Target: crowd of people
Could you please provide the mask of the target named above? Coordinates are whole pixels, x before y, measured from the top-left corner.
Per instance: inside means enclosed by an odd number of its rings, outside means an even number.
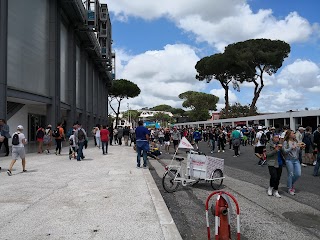
[[[205,142],[213,153],[217,150],[218,153],[224,153],[226,148],[228,148],[234,151],[233,157],[240,157],[240,147],[250,145],[254,147],[254,153],[258,160],[260,166],[267,165],[269,170],[270,177],[270,181],[267,194],[271,196],[281,197],[278,191],[283,166],[287,169],[287,185],[289,194],[295,195],[295,190],[294,185],[301,175],[301,166],[314,166],[313,176],[319,176],[320,159],[320,124],[314,132],[310,126],[305,128],[300,126],[295,132],[285,125],[281,130],[274,127],[256,126],[251,127],[243,126],[231,127],[233,126],[222,126],[203,128],[180,128],[175,127],[169,128],[147,128],[143,126],[143,121],[138,121],[138,127],[134,128],[118,126],[114,128],[98,124],[92,129],[91,133],[94,138],[94,143],[97,148],[102,149],[102,155],[108,154],[108,145],[118,145],[133,146],[137,154],[137,168],[141,167],[140,159],[143,158],[143,167],[147,168],[147,156],[160,160],[159,157],[162,153],[169,154],[172,147],[173,152],[177,152],[179,143],[183,136],[199,151],[199,142]],[[80,161],[85,158],[82,148],[86,148],[88,141],[88,136],[86,132],[82,127],[80,123],[76,122],[71,129],[65,133],[62,123],[58,123],[56,129],[49,125],[45,128],[39,127],[36,133],[36,139],[38,143],[38,154],[44,153],[50,154],[52,146],[55,142],[55,154],[60,156],[63,140],[69,141],[69,159],[76,159]],[[23,172],[27,171],[26,167],[24,146],[27,142],[23,130],[23,126],[19,125],[13,136],[9,135],[9,128],[4,119],[0,119],[0,149],[3,144],[6,149],[6,156],[9,155],[8,139],[12,137],[12,160],[7,172],[10,177],[12,174],[12,168],[18,158],[22,158],[22,164]]]

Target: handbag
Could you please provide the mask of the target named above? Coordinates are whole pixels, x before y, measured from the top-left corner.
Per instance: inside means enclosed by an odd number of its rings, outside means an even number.
[[[0,142],[3,142],[5,138],[5,137],[0,135]]]

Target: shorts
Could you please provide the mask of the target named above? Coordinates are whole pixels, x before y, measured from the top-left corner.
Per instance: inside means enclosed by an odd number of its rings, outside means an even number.
[[[173,145],[176,146],[179,144],[179,140],[173,140]]]
[[[195,143],[197,143],[198,144],[200,140],[201,142],[201,139],[194,139]]]
[[[255,147],[255,153],[262,154],[263,154],[263,150],[265,149],[265,146],[257,146],[259,147]]]
[[[12,159],[17,160],[18,160],[19,156],[22,159],[26,158],[25,157],[25,148],[23,147],[12,147]]]
[[[38,143],[39,142],[43,142],[43,138],[37,138]]]
[[[166,146],[170,146],[170,141],[164,141],[164,143]]]

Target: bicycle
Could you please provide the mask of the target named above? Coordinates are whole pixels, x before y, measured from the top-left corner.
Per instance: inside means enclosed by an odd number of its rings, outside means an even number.
[[[184,158],[173,156],[173,158],[170,165],[168,165],[164,168],[166,169],[162,179],[162,184],[165,191],[169,193],[175,192],[179,187],[180,185],[185,186],[190,186],[194,185],[200,181],[210,182],[211,186],[214,190],[218,190],[222,185],[224,177],[223,174],[223,170],[224,160],[222,159],[211,157],[196,151],[190,150],[188,153],[187,161],[188,159],[187,167],[187,171],[183,171],[182,163],[184,160]],[[178,161],[179,165],[171,165],[174,160]]]

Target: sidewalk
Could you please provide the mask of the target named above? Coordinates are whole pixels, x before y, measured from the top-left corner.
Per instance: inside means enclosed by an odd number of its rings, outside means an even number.
[[[0,176],[0,239],[78,239],[182,239],[162,197],[148,169],[136,169],[136,155],[132,147],[120,146],[109,146],[109,155],[103,155],[101,150],[95,147],[88,148],[84,152],[86,158],[80,162],[68,158],[68,148],[64,148],[61,156],[31,153],[26,156],[26,173],[22,173],[21,160],[17,161],[10,177],[5,173],[12,157],[0,158],[0,165],[2,169]]]

